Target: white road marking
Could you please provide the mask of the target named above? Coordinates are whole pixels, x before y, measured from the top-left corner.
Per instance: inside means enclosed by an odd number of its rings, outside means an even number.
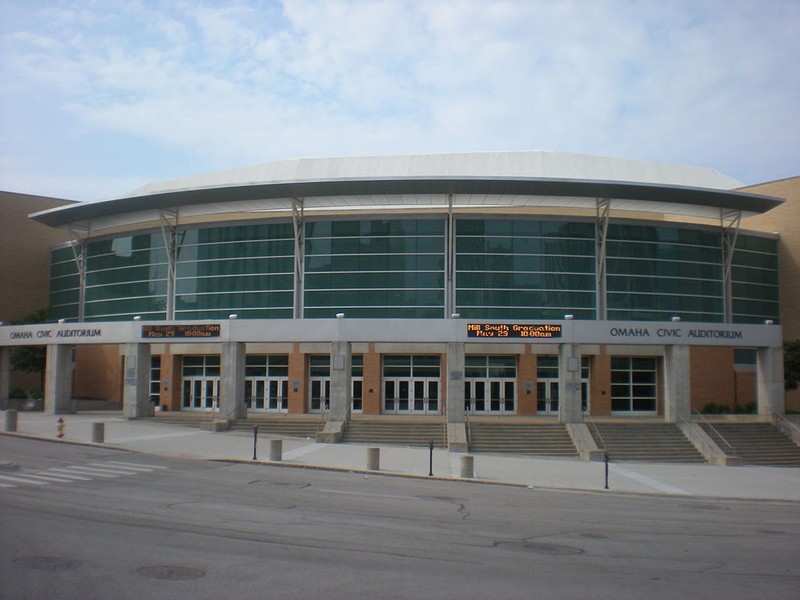
[[[115,464],[123,466],[127,466],[132,468],[135,467],[140,467],[144,468],[148,470],[157,469],[166,469],[169,467],[154,465],[149,465],[138,463],[125,462],[117,461],[107,461],[105,463],[110,465]]]
[[[72,474],[60,473],[57,475],[60,477],[67,478],[73,480],[87,481],[91,481],[91,478],[76,475]],[[48,469],[48,471],[54,470],[52,469]]]
[[[120,474],[111,474],[99,470],[86,467],[75,466],[64,468],[58,468],[50,469],[56,472],[72,473],[82,475],[89,475],[110,478],[115,478],[120,476]]]
[[[49,482],[35,480],[21,477],[10,476],[6,475],[0,475],[0,480],[11,481],[19,483],[23,483],[37,485],[47,485]]]
[[[53,467],[46,470],[33,473],[15,473],[11,475],[0,475],[0,488],[11,488],[16,487],[20,484],[45,485],[55,483],[72,483],[76,481],[91,481],[95,478],[114,478],[126,475],[130,476],[152,471],[156,469],[165,469],[169,467],[148,465],[137,463],[126,463],[119,461],[109,461],[109,463],[88,463],[93,466],[75,465],[64,467]]]

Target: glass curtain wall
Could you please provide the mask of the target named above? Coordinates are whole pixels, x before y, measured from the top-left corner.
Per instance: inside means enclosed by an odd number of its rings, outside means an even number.
[[[444,279],[445,245],[443,220],[382,220],[378,221],[337,221],[307,222],[305,232],[305,251],[304,314],[306,318],[330,318],[341,311],[349,317],[442,318],[444,311]]]
[[[160,233],[120,237],[86,243],[86,267],[85,320],[126,320],[138,314],[144,319],[163,320],[166,316],[166,306],[168,263],[163,237]]]
[[[294,236],[292,223],[246,225],[186,230],[180,234],[176,273],[176,319],[191,319],[227,318],[229,314],[235,313],[241,318],[292,318],[294,280]]]
[[[724,318],[724,292],[721,239],[720,231],[710,231],[624,224],[609,224],[607,240],[607,311],[609,320],[642,320],[667,321],[676,315],[687,321],[722,322]]]
[[[765,319],[771,319],[777,323],[779,319],[779,306],[777,240],[752,236],[738,235],[731,272],[732,286],[732,304],[733,322],[738,323],[763,323]]]
[[[70,247],[65,248],[56,248],[51,251],[49,296],[49,312],[51,317],[57,319],[62,318],[72,320],[77,320],[79,316],[80,290],[80,279],[73,249]]]
[[[477,318],[562,319],[566,313],[580,319],[594,319],[596,314],[595,224],[588,222],[561,222],[512,220],[464,220],[456,222],[456,308],[463,318]]]

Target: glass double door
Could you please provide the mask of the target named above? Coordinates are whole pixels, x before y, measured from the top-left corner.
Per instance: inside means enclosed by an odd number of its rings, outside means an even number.
[[[330,378],[324,377],[310,379],[310,389],[309,408],[310,412],[315,413],[329,412],[330,408],[330,393],[331,385]]]
[[[218,408],[219,396],[219,378],[215,377],[190,377],[183,379],[183,388],[182,409],[192,411],[210,411]]]
[[[466,379],[465,384],[465,409],[468,414],[516,414],[515,393],[515,381],[506,379]]]
[[[288,409],[288,380],[284,379],[256,378],[246,378],[245,383],[245,400],[248,410],[259,411],[265,411],[286,412]]]
[[[383,414],[440,414],[439,389],[439,378],[392,378],[384,379]]]
[[[541,379],[537,381],[537,413],[547,415],[558,414],[559,406],[559,383],[558,379]]]

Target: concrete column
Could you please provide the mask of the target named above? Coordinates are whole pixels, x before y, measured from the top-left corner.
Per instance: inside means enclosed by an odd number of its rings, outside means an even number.
[[[141,343],[131,343],[122,345],[123,361],[123,413],[124,417],[131,420],[150,416],[149,388],[151,360],[150,344]]]
[[[683,345],[675,345],[665,347],[664,368],[664,388],[665,392],[664,411],[665,422],[678,423],[682,421],[690,421],[691,414],[690,385],[691,371],[689,346]]]
[[[245,344],[241,342],[223,342],[221,350],[221,368],[219,414],[219,419],[227,421],[247,418],[247,412],[244,395],[245,387],[245,374],[246,352]]]
[[[350,342],[331,342],[330,355],[330,397],[329,422],[346,423],[349,419],[352,402],[352,348]]]
[[[73,367],[72,360],[74,347],[70,345],[51,344],[47,346],[45,377],[44,413],[58,415],[71,413],[71,405]]]
[[[449,342],[447,346],[447,377],[446,400],[446,416],[448,449],[452,452],[465,452],[469,451],[467,436],[467,429],[464,397],[465,393],[465,344],[461,342]]]
[[[784,368],[783,357],[783,349],[779,347],[765,347],[757,349],[757,391],[756,395],[759,415],[771,418],[773,413],[785,415]]]
[[[0,409],[4,409],[8,408],[8,401],[10,393],[10,375],[11,371],[10,366],[10,360],[11,348],[5,346],[0,348]]]
[[[583,421],[581,406],[581,348],[579,344],[560,344],[559,349],[559,423],[578,423]]]
[[[447,398],[446,413],[447,423],[465,423],[465,383],[464,379],[465,373],[465,344],[462,342],[449,342],[447,346]]]

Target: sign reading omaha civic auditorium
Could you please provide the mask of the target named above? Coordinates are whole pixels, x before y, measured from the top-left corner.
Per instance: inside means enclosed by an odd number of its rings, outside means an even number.
[[[142,325],[142,338],[201,338],[220,337],[220,324],[198,324],[194,325],[184,324],[178,324],[174,325]]]
[[[468,337],[494,337],[499,338],[503,337],[522,338],[560,338],[562,334],[562,326],[559,324],[504,324],[482,323],[469,323],[467,326],[467,333]]]

